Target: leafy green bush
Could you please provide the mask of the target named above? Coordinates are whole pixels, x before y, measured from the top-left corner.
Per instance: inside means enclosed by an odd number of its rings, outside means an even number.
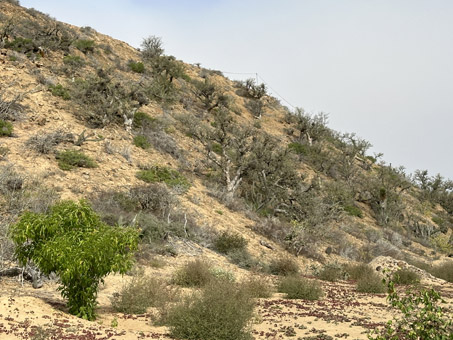
[[[144,276],[142,272],[138,272],[129,283],[125,284],[119,293],[114,294],[111,300],[112,305],[115,311],[130,314],[141,314],[145,313],[148,307],[162,307],[169,302],[174,301],[178,296],[177,290],[169,286],[163,281],[150,276]]]
[[[94,40],[80,39],[73,42],[74,47],[78,49],[85,54],[89,52],[94,52],[95,43]]]
[[[238,233],[232,233],[225,231],[217,237],[214,241],[214,249],[221,253],[227,254],[233,251],[241,250],[245,249],[247,244],[247,240],[243,236]]]
[[[151,145],[145,135],[138,135],[133,138],[133,144],[138,147],[147,150]]]
[[[348,275],[348,278],[352,280],[358,280],[362,278],[368,277],[374,274],[376,274],[375,273],[371,267],[366,264],[362,263],[358,264],[354,264],[356,265],[350,264],[345,266],[344,269]]]
[[[333,263],[329,264],[326,264],[317,275],[318,278],[325,281],[335,282],[339,280],[344,278],[344,271],[343,269],[340,265]]]
[[[68,89],[64,88],[61,84],[56,84],[58,85],[51,85],[49,86],[49,90],[52,94],[54,96],[58,96],[64,99],[65,100],[70,100],[71,98],[70,94]]]
[[[156,118],[154,118],[143,112],[139,111],[138,111],[134,113],[133,122],[133,127],[136,128],[145,128],[151,125],[153,125],[157,124],[157,122]]]
[[[437,277],[445,280],[449,282],[453,282],[453,262],[445,262],[441,264],[433,267],[430,271],[431,274]]]
[[[280,258],[272,260],[269,266],[270,273],[276,275],[282,275],[286,276],[296,274],[299,272],[299,267],[297,263],[292,259],[289,257],[280,257]]]
[[[190,184],[186,178],[177,171],[166,167],[158,166],[152,166],[140,171],[136,174],[137,178],[138,178],[148,183],[159,182],[163,182],[168,186],[173,188],[178,187],[185,191],[190,187]]]
[[[307,145],[296,142],[293,142],[288,144],[288,149],[292,150],[295,153],[299,155],[307,155],[309,152],[309,146]]]
[[[133,72],[138,73],[144,73],[145,68],[143,63],[142,62],[138,62],[130,61],[128,64],[128,66]]]
[[[254,302],[248,292],[229,282],[221,280],[222,281],[214,281],[205,288],[199,293],[195,293],[185,299],[184,301],[170,309],[166,319],[172,337],[180,339],[199,340],[203,340],[207,339],[214,340],[247,340],[252,338],[250,333],[247,328],[249,321],[253,315]]]
[[[27,53],[35,51],[37,51],[37,47],[33,40],[28,38],[24,38],[18,37],[11,41],[5,43],[5,48],[14,50],[15,51],[21,53]]]
[[[69,313],[92,321],[95,317],[96,297],[99,285],[105,276],[113,272],[124,273],[132,267],[133,252],[137,249],[138,233],[134,228],[111,227],[103,223],[87,203],[83,200],[78,203],[71,201],[64,201],[53,206],[48,213],[35,213],[27,212],[23,214],[18,222],[10,228],[11,237],[16,247],[15,253],[21,264],[25,266],[29,261],[33,261],[39,268],[43,274],[48,275],[53,272],[60,276],[60,290],[63,297],[68,299]]]
[[[400,269],[393,273],[393,276],[392,281],[398,284],[406,285],[419,283],[420,281],[420,276],[416,273],[408,269]]]
[[[63,170],[71,170],[76,167],[93,168],[97,167],[96,162],[88,156],[84,154],[80,151],[74,150],[67,150],[57,153],[56,157],[59,167]]]
[[[382,281],[382,280],[377,274],[373,272],[371,275],[363,276],[362,276],[357,280],[357,284],[356,288],[358,292],[367,293],[384,293],[386,289],[385,290],[385,286]]]
[[[0,119],[0,138],[1,136],[5,136],[9,137],[12,136],[13,129],[13,125],[9,122]]]
[[[177,270],[173,278],[173,283],[186,287],[200,287],[204,286],[208,283],[213,280],[213,274],[211,270],[211,266],[207,263],[201,260],[195,260],[188,263],[184,266]]]
[[[392,340],[401,339],[416,340],[420,339],[433,340],[443,340],[452,339],[453,331],[453,323],[450,316],[445,315],[446,311],[440,304],[445,302],[439,293],[433,289],[428,290],[424,289],[417,291],[407,291],[403,297],[399,295],[395,288],[395,283],[391,280],[386,279],[388,295],[387,300],[390,302],[391,306],[399,309],[404,317],[388,321],[383,329],[372,332],[368,337],[369,339],[380,340]]]
[[[286,298],[291,299],[317,300],[322,297],[323,293],[322,289],[320,285],[317,281],[313,280],[309,280],[295,275],[290,275],[292,276],[287,276],[281,279],[278,286],[278,291],[286,294]]]

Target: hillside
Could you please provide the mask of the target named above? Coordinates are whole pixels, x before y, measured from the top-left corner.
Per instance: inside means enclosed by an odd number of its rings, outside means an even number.
[[[124,285],[146,274],[173,287],[178,270],[195,259],[203,260],[219,276],[233,277],[237,283],[255,279],[276,287],[287,269],[313,279],[331,270],[340,282],[321,281],[325,297],[318,301],[289,300],[280,291],[258,301],[252,335],[258,339],[297,336],[302,339],[355,338],[365,339],[367,330],[382,326],[394,313],[386,304],[384,294],[356,293],[355,282],[346,269],[348,265],[371,262],[370,268],[409,269],[418,273],[424,285],[437,287],[448,301],[447,312],[451,314],[453,292],[450,256],[453,252],[453,182],[423,171],[411,175],[367,153],[371,144],[353,134],[340,133],[328,128],[328,116],[308,114],[301,109],[291,111],[268,93],[263,83],[231,81],[220,72],[188,64],[164,53],[159,39],[152,36],[144,40],[141,51],[85,26],[81,28],[59,22],[36,10],[21,7],[13,1],[0,1],[0,273],[6,273],[0,280],[0,333],[4,339],[37,339],[37,330],[52,339],[103,339],[170,338],[169,329],[155,322],[155,307],[148,308],[145,313],[120,313],[112,307],[111,298],[120,293]],[[85,321],[68,314],[55,277],[42,277],[41,289],[33,289],[31,282],[20,283],[6,272],[18,267],[9,230],[27,210],[44,215],[59,201],[84,199],[107,225],[132,226],[141,232],[135,267],[124,276],[113,274],[107,277],[98,294],[98,323]],[[183,288],[183,294],[190,294],[192,288]]]

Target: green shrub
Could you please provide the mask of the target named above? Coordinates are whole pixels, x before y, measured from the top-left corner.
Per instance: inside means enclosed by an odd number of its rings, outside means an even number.
[[[1,136],[5,136],[9,137],[12,136],[13,129],[13,125],[9,122],[0,119],[0,138]]]
[[[94,40],[80,39],[73,42],[74,47],[78,49],[85,54],[89,52],[94,52],[95,43]]]
[[[179,304],[171,308],[166,319],[172,337],[180,339],[197,340],[203,340],[207,339],[214,340],[240,340],[251,339],[252,337],[247,327],[253,314],[254,301],[246,291],[231,283],[226,281],[214,281],[205,288],[199,293],[195,293],[187,298]]]
[[[437,277],[447,281],[449,282],[453,282],[453,262],[445,262],[441,264],[433,267],[430,271],[431,274]]]
[[[53,272],[59,276],[60,282],[60,290],[63,297],[68,299],[69,313],[92,321],[95,317],[96,297],[99,285],[105,276],[114,271],[123,274],[132,267],[133,252],[137,249],[138,233],[134,228],[111,227],[103,223],[87,203],[83,200],[78,203],[70,201],[64,201],[53,206],[48,213],[37,213],[27,212],[23,214],[18,222],[12,226],[10,231],[12,239],[16,247],[15,253],[20,263],[24,266],[30,261],[37,265],[43,274],[48,275]]]
[[[21,53],[27,53],[35,51],[37,51],[37,47],[33,41],[32,39],[17,37],[19,38],[15,38],[13,41],[7,42],[5,44],[5,48],[14,50],[15,51]]]
[[[128,64],[128,66],[133,72],[138,73],[144,73],[145,68],[143,63],[141,62],[136,62],[130,61]]]
[[[153,277],[147,276],[143,276],[143,272],[138,272],[129,283],[125,284],[119,293],[114,294],[111,300],[112,305],[115,311],[130,314],[141,314],[145,313],[148,307],[162,307],[169,302],[173,301],[177,298],[178,293],[175,289],[170,287],[163,281]]]
[[[358,292],[367,293],[384,293],[386,290],[385,286],[382,281],[381,277],[380,277],[375,273],[374,272],[370,275],[365,276],[361,276],[357,281],[357,285],[356,288]]]
[[[348,278],[352,280],[359,280],[359,279],[368,277],[375,274],[374,270],[369,266],[366,264],[362,263],[354,265],[350,264],[345,266],[344,269],[348,275]]]
[[[317,281],[307,279],[293,275],[290,276],[287,276],[281,279],[278,286],[278,291],[286,294],[286,298],[291,299],[318,300],[324,294],[320,285]]]
[[[68,55],[63,57],[63,62],[66,66],[67,65],[75,67],[80,67],[85,65],[85,61],[79,56]]]
[[[286,276],[296,274],[299,272],[299,267],[297,263],[292,259],[289,257],[280,257],[280,258],[272,260],[269,266],[270,273],[276,275],[282,275]]]
[[[228,253],[228,257],[232,263],[233,263],[239,267],[245,269],[259,269],[259,262],[250,255],[246,248],[240,248],[242,249],[230,250]]]
[[[146,137],[147,136],[141,135],[136,135],[133,140],[133,144],[138,147],[146,150],[147,149],[151,146],[151,145]]]
[[[63,170],[71,170],[76,167],[93,168],[97,167],[96,162],[88,156],[84,154],[80,151],[74,150],[67,150],[57,153],[56,157],[59,167]]]
[[[64,88],[61,84],[56,84],[58,85],[51,85],[49,86],[49,90],[52,94],[54,96],[58,96],[64,99],[65,100],[70,100],[71,98],[70,94],[68,89]]]
[[[225,231],[214,240],[214,247],[219,253],[227,254],[233,251],[246,249],[245,248],[247,244],[247,240],[243,236],[238,233],[232,233]]]
[[[143,128],[147,127],[151,125],[155,125],[157,120],[156,118],[151,117],[147,114],[143,112],[139,111],[138,111],[134,113],[133,122],[133,127],[138,129],[139,128]]]
[[[173,188],[178,187],[185,191],[190,187],[190,184],[186,178],[177,171],[166,167],[158,166],[153,166],[140,171],[136,174],[137,178],[138,178],[148,183],[159,182],[163,182],[168,186]]]
[[[343,208],[343,209],[348,215],[357,217],[362,218],[363,218],[363,214],[361,210],[361,209],[354,205],[345,205]]]
[[[297,142],[293,142],[288,144],[288,149],[292,150],[294,152],[299,155],[307,155],[309,152],[309,146]]]
[[[195,261],[189,262],[178,270],[176,272],[173,278],[173,282],[181,286],[188,287],[200,287],[204,286],[208,283],[213,280],[213,274],[211,270],[211,266],[207,263],[203,261],[199,260],[193,260]]]
[[[322,280],[326,281],[335,282],[339,280],[344,278],[344,272],[343,268],[339,265],[335,264],[326,264],[321,270],[318,274],[317,277]]]
[[[393,276],[392,281],[398,284],[406,285],[419,283],[420,281],[420,276],[416,273],[408,269],[400,269],[393,273]]]
[[[402,314],[402,318],[399,316],[393,320],[389,320],[383,329],[373,331],[368,337],[369,339],[382,340],[411,339],[410,340],[426,339],[435,340],[443,340],[452,339],[453,331],[453,323],[449,314],[445,315],[446,311],[440,304],[445,302],[439,293],[433,289],[428,290],[424,289],[417,291],[407,291],[403,296],[399,296],[395,288],[395,283],[391,280],[387,280],[388,300],[392,307],[397,307]]]

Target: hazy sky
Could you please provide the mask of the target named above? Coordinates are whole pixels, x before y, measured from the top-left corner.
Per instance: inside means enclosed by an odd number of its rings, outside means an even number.
[[[21,0],[22,6],[33,7],[62,21],[81,26],[88,26],[138,47],[144,37],[155,35],[163,38],[166,53],[190,63],[201,63],[204,67],[223,71],[258,73],[267,83],[290,103],[313,113],[322,111],[329,114],[331,128],[345,132],[354,132],[374,145],[372,152],[384,152],[384,160],[395,165],[403,165],[411,172],[417,169],[428,169],[432,176],[439,172],[444,176],[453,179],[453,165],[451,132],[453,120],[453,0],[282,0],[276,1],[228,0],[127,0],[123,1],[91,0],[66,1],[62,0]],[[237,76],[225,74],[236,80]]]

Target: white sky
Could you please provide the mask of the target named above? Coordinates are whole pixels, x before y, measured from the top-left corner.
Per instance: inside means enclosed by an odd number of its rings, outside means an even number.
[[[385,161],[395,166],[404,165],[411,173],[416,169],[428,169],[431,175],[438,173],[453,179],[452,143],[450,134],[453,118],[453,0],[282,0],[277,1],[233,0],[174,0],[77,1],[51,0],[21,0],[22,6],[33,7],[62,21],[81,26],[88,26],[138,47],[144,37],[155,35],[163,38],[166,53],[189,63],[201,63],[203,67],[232,72],[256,72],[274,89],[290,103],[313,113],[322,111],[329,114],[331,128],[345,132],[354,132],[374,145],[372,152],[383,152]]]

